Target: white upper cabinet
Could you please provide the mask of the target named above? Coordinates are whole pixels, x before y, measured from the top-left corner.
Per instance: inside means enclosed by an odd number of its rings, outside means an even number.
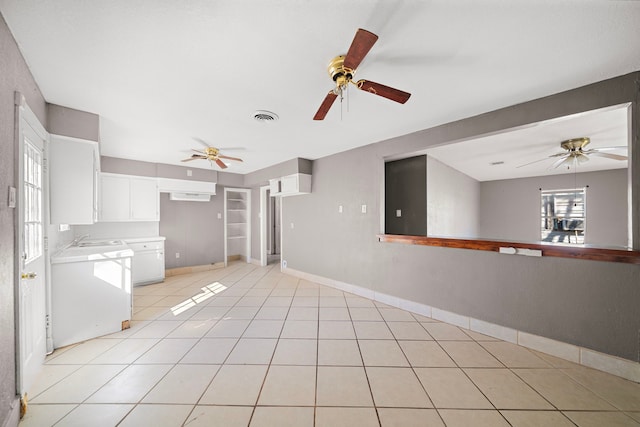
[[[279,178],[270,180],[270,196],[291,196],[311,193],[311,174],[296,173]]]
[[[159,197],[157,180],[153,178],[116,174],[101,173],[100,200],[100,214],[99,221],[104,222],[133,221],[159,221]]]
[[[49,163],[51,194],[50,204],[51,224],[94,224],[97,219],[97,195],[98,175],[100,170],[98,144],[97,142],[55,135],[51,135]]]
[[[159,195],[156,179],[136,178],[130,178],[131,204],[131,216],[132,220],[159,220]]]

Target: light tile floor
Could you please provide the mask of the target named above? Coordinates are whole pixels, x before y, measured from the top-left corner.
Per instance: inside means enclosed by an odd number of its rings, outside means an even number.
[[[403,426],[640,426],[640,384],[587,368],[334,289],[281,274],[277,265],[264,268],[237,262],[224,269],[168,278],[164,283],[135,288],[132,329],[57,350],[46,361],[43,372],[31,392],[29,408],[21,427],[42,426],[297,426]]]

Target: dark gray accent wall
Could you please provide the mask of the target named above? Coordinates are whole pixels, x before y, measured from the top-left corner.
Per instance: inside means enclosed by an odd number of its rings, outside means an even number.
[[[429,147],[566,115],[629,102],[632,116],[629,181],[632,185],[632,229],[637,250],[640,243],[639,223],[640,203],[640,157],[638,88],[639,72],[613,79],[374,144],[317,160],[313,164],[313,191],[310,195],[283,198],[283,237],[282,256],[290,268],[354,285],[533,334],[569,343],[638,362],[640,352],[638,302],[640,298],[640,265],[545,257],[537,258],[470,250],[379,243],[375,235],[383,231],[384,159],[420,151]],[[358,207],[365,202],[369,208],[367,214],[361,214]],[[346,206],[341,216],[336,208],[340,203]]]
[[[165,246],[165,268],[169,269],[180,267],[210,264],[224,261],[224,232],[223,219],[218,219],[216,214],[224,212],[224,188],[219,188],[216,195],[211,197],[211,202],[171,201],[168,193],[160,193],[160,218],[159,229],[160,235],[166,237]],[[180,253],[180,258],[176,258],[176,253]]]
[[[47,104],[47,131],[52,134],[72,137],[99,142],[99,115],[53,104]]]
[[[17,171],[16,118],[15,114],[14,95],[16,91],[21,92],[41,123],[46,124],[47,120],[45,101],[3,17],[0,14],[0,229],[0,409],[0,425],[18,425],[19,404],[16,392],[16,355],[15,292],[16,265],[17,261],[15,248],[16,240],[15,229],[17,221],[16,210],[7,206],[7,195],[9,186],[16,187],[18,182]]]
[[[422,155],[405,159],[387,162],[385,164],[385,233],[390,234],[419,235],[427,235],[427,172],[426,155]],[[396,216],[399,209],[401,216]]]

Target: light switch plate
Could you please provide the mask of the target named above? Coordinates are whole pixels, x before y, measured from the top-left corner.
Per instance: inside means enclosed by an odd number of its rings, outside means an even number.
[[[222,219],[222,215],[219,211],[217,214],[217,219]]]
[[[364,203],[361,207],[361,212],[364,214],[366,214],[367,210],[367,205],[365,204]]]
[[[14,187],[9,187],[8,198],[8,207],[11,208],[15,208],[16,206],[16,188]]]
[[[338,210],[339,213],[343,213],[343,206],[341,205],[339,205]]]
[[[402,210],[398,209],[396,211],[396,217],[401,217],[402,215],[401,211]]]
[[[192,170],[188,169],[187,172],[187,176],[191,177],[193,173]]]

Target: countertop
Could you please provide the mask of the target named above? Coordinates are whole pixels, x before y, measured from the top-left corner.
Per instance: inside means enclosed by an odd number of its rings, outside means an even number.
[[[109,259],[132,257],[134,253],[124,241],[120,239],[97,239],[95,240],[82,240],[82,243],[94,243],[110,241],[116,241],[119,243],[90,246],[77,246],[70,244],[53,253],[51,257],[51,264],[55,264],[75,262],[94,261]]]

